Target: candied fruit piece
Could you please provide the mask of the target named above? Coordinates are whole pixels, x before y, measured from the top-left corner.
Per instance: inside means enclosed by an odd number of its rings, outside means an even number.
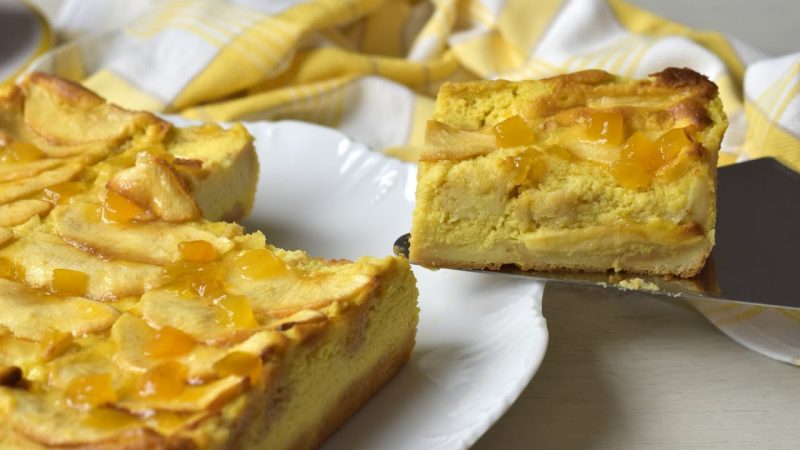
[[[623,117],[620,113],[614,112],[595,112],[590,115],[587,125],[586,130],[587,137],[592,140],[611,145],[618,145],[622,143],[624,138],[624,122]]]
[[[95,408],[88,411],[81,422],[83,425],[94,428],[106,430],[111,429],[122,428],[140,423],[137,417],[129,413],[111,408]]]
[[[246,297],[239,295],[225,295],[216,301],[215,310],[216,321],[224,326],[232,328],[249,328],[256,327],[258,324],[254,317],[253,311],[250,302]]]
[[[637,131],[627,140],[623,146],[620,159],[638,164],[650,171],[655,171],[663,164],[663,160],[656,144],[641,132]]]
[[[214,363],[213,368],[216,373],[222,377],[231,375],[242,376],[246,376],[250,379],[251,383],[257,383],[261,375],[263,367],[261,358],[251,353],[237,351],[231,353]]]
[[[43,190],[42,199],[55,205],[58,204],[64,204],[71,197],[85,191],[87,187],[86,184],[79,182],[64,182],[46,188]]]
[[[89,281],[89,276],[84,272],[68,269],[58,268],[53,270],[51,285],[51,291],[57,295],[70,296],[81,296],[85,294],[87,290]]]
[[[548,167],[542,153],[538,150],[531,148],[523,150],[519,155],[512,158],[512,162],[514,167],[514,175],[512,179],[515,185],[519,185],[527,181],[534,185],[538,183],[547,171]]]
[[[25,142],[14,142],[1,148],[0,149],[0,162],[8,163],[21,162],[31,162],[43,158],[44,154],[33,144]]]
[[[162,328],[156,331],[153,337],[148,343],[145,352],[146,355],[157,358],[168,357],[174,357],[186,354],[194,349],[196,345],[195,339],[190,335],[180,330],[165,324]]]
[[[111,375],[107,373],[96,373],[77,377],[72,380],[67,387],[65,393],[68,404],[73,407],[80,408],[87,408],[115,402],[117,398],[113,385]]]
[[[64,353],[72,342],[72,335],[54,328],[48,328],[43,334],[41,339],[39,342],[39,346],[43,359],[50,360]]]
[[[219,265],[190,261],[177,261],[167,265],[164,270],[165,284],[163,285],[164,289],[178,294],[185,298],[194,298],[198,296],[210,298],[216,298],[225,294],[223,271]]]
[[[612,172],[618,183],[624,187],[635,188],[648,186],[652,181],[655,172],[663,163],[661,156],[655,143],[642,133],[637,131],[624,144],[620,155],[620,159],[612,165]]]
[[[647,187],[651,182],[654,176],[646,168],[634,162],[628,161],[617,161],[612,168],[612,173],[619,184],[624,187],[631,188]]]
[[[687,146],[692,144],[692,142],[687,135],[685,129],[681,128],[676,128],[668,131],[657,139],[656,143],[663,162],[666,163],[673,159]]]
[[[168,398],[173,397],[181,393],[185,387],[188,373],[187,367],[183,364],[177,361],[170,360],[157,364],[146,371],[142,378],[139,390],[139,395],[143,397],[147,397]]]
[[[204,240],[196,240],[192,241],[187,241],[179,243],[179,250],[184,261],[203,262],[210,262],[215,260],[219,257],[218,253],[212,244]]]
[[[146,210],[118,193],[108,190],[102,210],[102,216],[105,222],[109,222],[126,223],[135,220],[140,220],[145,216]]]
[[[535,137],[533,131],[520,116],[513,116],[502,121],[494,126],[494,133],[496,138],[496,142],[499,147],[511,147],[527,145],[533,143]]]
[[[284,262],[277,257],[274,253],[267,249],[254,249],[247,251],[238,257],[236,261],[236,265],[244,279],[262,279],[279,276],[285,274],[288,270]]]

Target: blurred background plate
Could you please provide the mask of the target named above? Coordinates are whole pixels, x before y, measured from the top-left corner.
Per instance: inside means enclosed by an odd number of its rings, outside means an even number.
[[[32,6],[27,3],[16,0],[0,0],[0,84],[11,82],[35,58],[53,46],[53,34],[50,27],[44,17]]]

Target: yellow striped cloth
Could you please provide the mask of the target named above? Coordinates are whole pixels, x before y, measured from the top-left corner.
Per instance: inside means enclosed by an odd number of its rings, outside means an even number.
[[[722,146],[721,165],[769,154],[800,171],[800,53],[768,60],[717,33],[696,31],[655,16],[619,0],[240,0],[236,1],[188,0],[126,2],[119,0],[64,0],[54,17],[56,30],[68,41],[38,59],[31,68],[75,79],[124,107],[180,114],[188,118],[214,121],[298,119],[336,127],[373,148],[407,160],[416,159],[424,125],[431,112],[436,91],[444,81],[489,78],[526,79],[593,67],[638,78],[669,66],[690,67],[705,74],[718,84],[731,125]],[[800,313],[777,309],[699,303],[695,306],[728,335],[745,345],[774,358],[800,365]]]

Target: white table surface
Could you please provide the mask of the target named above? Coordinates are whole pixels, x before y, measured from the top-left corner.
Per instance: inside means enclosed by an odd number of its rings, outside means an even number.
[[[600,289],[568,287],[549,285],[545,292],[543,308],[550,332],[550,345],[540,371],[506,415],[475,445],[474,450],[508,449],[800,449],[800,368],[770,360],[733,342],[688,305],[634,294],[622,295]],[[721,30],[773,56],[800,51],[800,0],[635,0],[631,3],[696,28]]]

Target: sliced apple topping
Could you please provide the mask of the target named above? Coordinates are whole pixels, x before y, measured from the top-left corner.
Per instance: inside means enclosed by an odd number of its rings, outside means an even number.
[[[0,163],[23,163],[35,161],[42,159],[45,157],[41,150],[34,145],[28,142],[16,141],[0,147]]]
[[[28,370],[31,366],[40,363],[40,344],[29,340],[16,337],[8,330],[4,327],[0,327],[7,332],[0,336],[0,365],[13,366],[21,367]]]
[[[243,296],[250,299],[254,312],[274,317],[283,317],[291,315],[302,309],[318,309],[340,300],[357,297],[361,294],[368,292],[377,284],[375,277],[365,274],[364,267],[358,263],[348,263],[336,266],[336,271],[324,272],[316,271],[312,274],[298,269],[288,272],[284,275],[261,278],[251,278],[243,277],[234,270],[229,276],[229,293]]]
[[[430,161],[446,159],[461,160],[491,153],[497,147],[497,138],[492,129],[466,130],[451,126],[431,119],[426,126],[425,146],[420,157],[420,161]]]
[[[179,355],[165,357],[183,363],[187,368],[187,376],[193,383],[197,380],[209,380],[219,376],[213,368],[213,364],[229,353],[237,351],[246,352],[260,356],[271,349],[281,349],[284,343],[284,339],[280,333],[266,330],[256,332],[245,340],[229,347],[223,346],[211,346],[198,344],[192,337],[193,347],[187,352],[183,352]],[[142,373],[165,359],[147,354],[152,344],[156,331],[143,320],[128,313],[123,313],[111,329],[111,339],[116,345],[117,351],[114,355],[114,362],[124,370],[138,373]]]
[[[104,223],[96,218],[96,206],[90,203],[74,202],[70,208],[57,208],[51,213],[57,234],[72,244],[112,259],[120,259],[160,265],[164,265],[181,259],[179,244],[186,241],[203,240],[209,242],[219,254],[224,254],[233,247],[232,238],[242,233],[241,226],[234,224],[176,224],[157,222],[133,224]],[[160,245],[151,245],[156,241]]]
[[[162,327],[169,326],[188,334],[198,341],[207,343],[224,342],[243,339],[237,337],[238,331],[218,322],[216,310],[210,302],[200,299],[188,300],[177,294],[159,289],[143,294],[140,305],[143,317],[148,322]]]
[[[176,395],[166,396],[141,396],[138,392],[134,395],[128,395],[114,403],[119,408],[138,413],[150,413],[154,410],[176,412],[189,412],[206,411],[217,408],[241,392],[246,388],[245,378],[241,376],[231,376],[211,381],[201,385],[186,385]]]
[[[34,73],[28,77],[22,85],[25,96],[23,112],[24,122],[27,128],[48,142],[61,145],[70,145],[94,142],[118,142],[129,137],[136,132],[142,132],[160,137],[168,130],[169,124],[148,113],[127,111],[106,102],[101,98],[77,84],[44,75]]]
[[[119,314],[113,307],[88,299],[77,297],[59,297],[46,295],[39,291],[9,280],[0,279],[0,324],[10,329],[15,336],[38,341],[42,340],[47,330],[54,329],[77,336],[90,332],[103,330],[109,328]]]
[[[156,216],[168,222],[182,222],[199,219],[200,211],[188,188],[181,179],[171,164],[161,156],[155,156],[147,152],[139,152],[134,167],[120,171],[109,181],[107,188],[125,198],[135,205],[143,205]]]
[[[162,268],[158,266],[121,260],[105,260],[67,244],[57,236],[41,232],[32,232],[21,239],[1,249],[0,257],[15,261],[24,272],[21,279],[31,286],[47,288],[51,282],[53,271],[60,268],[79,270],[90,275],[85,293],[87,297],[98,300],[112,299],[141,294],[163,283]]]
[[[252,385],[258,383],[263,369],[263,363],[260,357],[251,353],[237,351],[228,354],[216,362],[213,366],[214,370],[221,376],[235,375],[248,377]]]
[[[71,334],[52,328],[50,328],[43,333],[42,338],[39,343],[41,353],[44,360],[50,360],[64,353],[73,342],[73,337]]]
[[[49,186],[71,180],[74,177],[83,169],[83,165],[79,162],[73,161],[64,164],[58,167],[38,173],[37,175],[19,180],[14,180],[0,183],[0,205],[41,191]]]
[[[126,424],[125,428],[118,426],[91,426],[92,422],[86,422],[87,417],[115,410],[105,407],[98,407],[85,411],[72,408],[56,408],[56,403],[65,401],[56,394],[44,394],[21,389],[0,389],[0,404],[14,405],[9,407],[5,416],[4,430],[14,430],[43,447],[70,448],[77,448],[81,446],[94,445],[99,442],[114,442],[123,432],[130,443],[137,436],[145,437],[143,428],[138,429],[142,434],[135,434],[138,430],[132,430],[131,424]],[[148,448],[146,439],[142,439],[137,448]],[[76,423],[86,424],[90,426],[76,426]],[[110,421],[103,421],[104,424],[111,425]]]
[[[115,349],[111,343],[98,333],[80,337],[75,337],[70,348],[59,356],[53,358],[49,361],[30,370],[27,375],[31,380],[42,383],[55,390],[66,390],[75,380],[88,374],[107,374],[112,378],[115,388],[122,384],[123,376],[119,369],[113,362],[110,357]]]
[[[34,199],[22,199],[4,205],[0,205],[0,226],[15,226],[26,222],[34,216],[43,216],[51,209],[52,205],[46,201]]]
[[[28,162],[10,163],[0,164],[0,181],[8,181],[26,178],[34,176],[44,171],[63,164],[63,160],[55,159],[40,159]]]

